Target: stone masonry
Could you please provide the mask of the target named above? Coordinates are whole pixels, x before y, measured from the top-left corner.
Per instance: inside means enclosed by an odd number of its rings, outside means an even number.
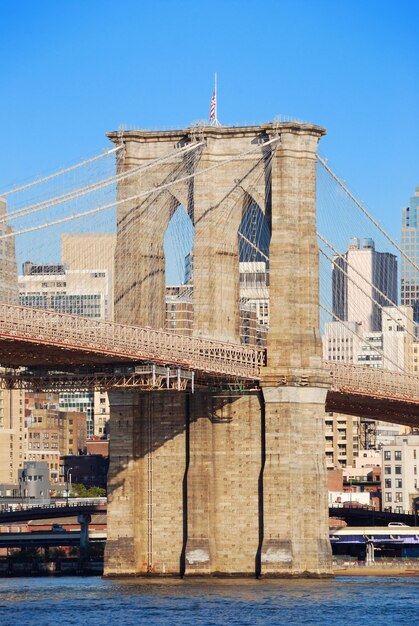
[[[329,543],[325,460],[323,452],[324,406],[328,382],[321,366],[318,295],[318,254],[316,240],[316,150],[324,129],[307,124],[284,123],[242,128],[208,128],[170,132],[129,131],[109,134],[113,142],[124,142],[125,154],[119,168],[122,172],[173,152],[173,158],[120,184],[117,198],[130,198],[193,169],[197,173],[238,154],[245,156],[149,197],[144,196],[119,205],[115,267],[115,320],[163,329],[165,284],[163,242],[165,230],[176,208],[182,203],[194,223],[194,335],[238,342],[239,334],[239,276],[238,229],[249,197],[260,206],[271,228],[270,261],[270,326],[268,334],[267,359],[259,390],[237,393],[199,390],[194,393],[117,391],[111,393],[111,436],[107,546],[105,558],[106,576],[140,575],[171,576],[331,576],[331,552]],[[195,142],[200,143],[192,159],[176,157],[178,147]]]

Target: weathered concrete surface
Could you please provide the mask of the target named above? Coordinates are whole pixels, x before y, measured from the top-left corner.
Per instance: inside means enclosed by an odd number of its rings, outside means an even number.
[[[270,326],[268,336],[268,366],[263,373],[261,391],[239,397],[207,392],[187,397],[174,394],[117,393],[111,395],[111,454],[109,532],[105,574],[314,576],[331,575],[331,554],[328,538],[325,462],[323,456],[324,404],[328,380],[321,368],[318,298],[318,259],[315,212],[315,154],[324,129],[309,125],[283,124],[246,128],[204,128],[201,135],[206,142],[195,159],[198,172],[233,154],[246,153],[256,144],[280,136],[272,161],[272,172],[264,171],[267,148],[194,179],[193,192],[179,187],[174,195],[156,197],[151,204],[133,204],[118,212],[115,321],[164,327],[164,279],[163,234],[177,204],[183,203],[195,225],[194,258],[194,334],[226,340],[239,338],[238,228],[249,197],[256,201],[271,224],[270,269]],[[175,133],[150,133],[134,131],[122,134],[126,148],[124,167],[167,153],[167,145],[192,140],[187,131]],[[127,197],[173,176],[167,163],[161,171],[145,175],[118,190]],[[265,185],[272,175],[271,189]],[[114,142],[122,138],[113,133]]]

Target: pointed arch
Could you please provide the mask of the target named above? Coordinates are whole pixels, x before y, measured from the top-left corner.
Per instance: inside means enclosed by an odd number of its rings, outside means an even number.
[[[166,285],[179,285],[185,283],[185,260],[188,255],[192,255],[194,234],[194,227],[191,219],[183,205],[178,204],[176,208],[171,214],[170,219],[166,227],[164,238],[165,268],[166,280]]]
[[[271,233],[266,216],[254,199],[247,195],[242,212],[242,218],[238,230],[239,262],[239,273],[240,279],[239,296],[240,318],[240,338],[242,343],[256,345],[266,345],[267,332],[269,324],[269,250]]]

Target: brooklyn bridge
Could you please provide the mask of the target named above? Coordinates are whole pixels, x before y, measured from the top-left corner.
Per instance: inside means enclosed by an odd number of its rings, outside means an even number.
[[[196,127],[175,131],[121,130],[108,135],[114,146],[102,159],[116,158],[116,171],[104,177],[93,159],[55,177],[81,175],[59,191],[28,201],[31,183],[3,194],[9,205],[14,195],[21,194],[25,201],[2,215],[2,251],[23,261],[48,254],[48,245],[72,236],[71,259],[83,254],[77,243],[78,234],[114,233],[116,245],[103,244],[112,258],[112,290],[108,313],[100,319],[65,312],[37,303],[19,302],[13,282],[16,271],[11,261],[0,277],[5,285],[0,310],[0,347],[1,383],[6,389],[57,390],[105,389],[109,394],[111,462],[108,483],[108,529],[105,575],[331,576],[324,442],[324,411],[375,418],[412,426],[419,426],[419,375],[411,368],[418,330],[409,313],[390,296],[391,275],[383,268],[379,285],[341,254],[342,247],[358,232],[376,232],[398,255],[403,253],[317,153],[325,129],[308,123],[278,121],[256,127]],[[338,307],[336,285],[352,291],[357,320],[370,325],[369,349],[381,359],[379,368],[349,361],[349,353],[327,352],[321,336],[327,323],[345,331],[346,349],[358,332],[349,322],[347,307]],[[383,319],[403,332],[403,346],[412,358],[400,361],[400,345],[394,341],[385,353],[372,344]],[[178,264],[180,284],[168,294],[169,275]],[[36,183],[52,187],[56,180],[53,174]],[[369,321],[365,317],[365,301],[374,313]],[[300,503],[308,503],[311,515],[306,515]]]

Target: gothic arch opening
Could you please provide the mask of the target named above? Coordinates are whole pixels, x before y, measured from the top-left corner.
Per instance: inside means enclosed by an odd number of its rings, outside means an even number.
[[[188,214],[183,206],[179,205],[172,215],[166,230],[164,239],[165,272],[166,282],[165,305],[165,328],[171,332],[178,334],[192,335],[193,329],[193,288],[192,279],[193,257],[194,227]]]
[[[238,231],[240,289],[239,290],[240,314],[240,341],[245,344],[262,346],[266,345],[267,332],[269,327],[269,249],[271,234],[267,219],[258,204],[247,195],[242,218]]]

